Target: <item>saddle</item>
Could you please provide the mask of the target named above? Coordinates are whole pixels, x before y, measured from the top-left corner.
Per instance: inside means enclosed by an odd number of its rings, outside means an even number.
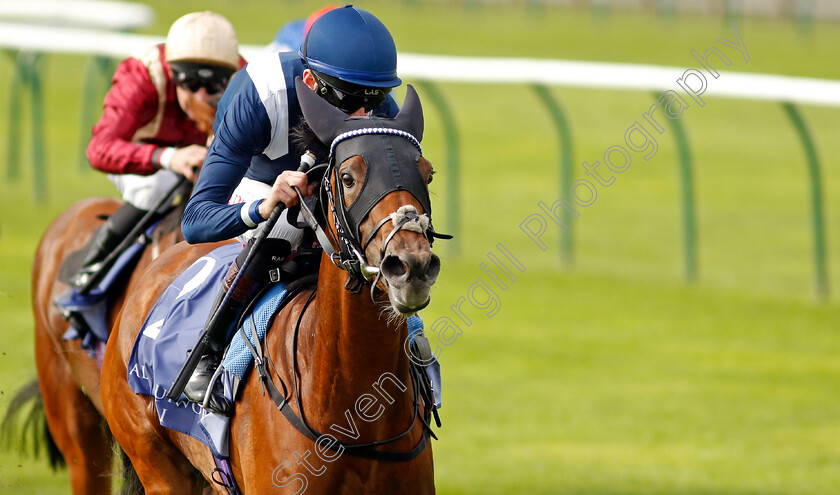
[[[203,410],[200,406],[183,400],[173,401],[166,397],[168,390],[203,328],[214,299],[228,268],[241,250],[240,244],[225,244],[197,260],[175,279],[152,308],[138,334],[128,362],[128,383],[134,392],[154,397],[160,425],[187,434],[209,446],[216,456],[227,457],[226,435],[229,418]],[[234,403],[239,382],[252,362],[249,346],[258,345],[264,336],[267,322],[285,301],[291,300],[295,287],[304,288],[314,283],[314,277],[305,277],[298,282],[268,284],[266,289],[255,298],[245,317],[245,329],[235,335],[229,347],[217,378],[223,382],[226,397]],[[243,334],[249,342],[245,344]]]

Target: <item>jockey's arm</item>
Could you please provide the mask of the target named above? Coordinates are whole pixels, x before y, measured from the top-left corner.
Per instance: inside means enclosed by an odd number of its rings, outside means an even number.
[[[120,64],[114,76],[113,83],[105,98],[103,114],[100,120],[93,128],[92,137],[85,153],[93,167],[106,173],[148,175],[155,173],[160,167],[160,156],[164,148],[151,144],[136,144],[131,141],[137,131],[153,119],[157,113],[159,103],[157,91],[149,76],[148,71],[139,60],[130,57]]]
[[[192,195],[186,207],[182,221],[182,233],[189,243],[215,242],[233,238],[254,227],[265,219],[258,212],[260,200],[239,204],[227,204],[233,192],[247,171],[253,156],[259,154],[268,146],[271,136],[271,124],[265,109],[246,71],[241,71],[233,79],[218,106],[215,127],[215,137],[211,145]]]

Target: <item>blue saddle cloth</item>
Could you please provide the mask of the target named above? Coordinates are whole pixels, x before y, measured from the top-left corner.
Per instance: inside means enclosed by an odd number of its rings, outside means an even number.
[[[154,396],[159,420],[161,425],[189,435],[209,446],[217,457],[226,457],[228,453],[226,437],[229,418],[207,412],[199,406],[183,399],[176,402],[166,398],[167,392],[187,358],[187,352],[197,341],[228,268],[241,250],[240,244],[230,244],[218,248],[195,262],[188,268],[170,285],[147,317],[138,335],[128,363],[128,383],[135,393]],[[226,394],[231,397],[231,379],[222,376]]]
[[[216,249],[195,262],[173,281],[148,315],[135,342],[128,364],[128,383],[135,393],[154,396],[160,425],[191,436],[208,446],[216,457],[228,457],[228,430],[230,418],[206,411],[198,404],[190,403],[184,398],[176,402],[165,397],[187,358],[187,351],[194,346],[203,330],[216,296],[229,267],[241,250],[241,244],[229,244]],[[252,356],[241,335],[238,331],[228,348],[219,378],[223,383],[226,397],[233,402],[233,386],[235,379],[242,379],[252,360]],[[257,324],[257,338],[261,341],[265,334],[266,324],[287,293],[283,284],[274,284],[262,295],[253,312],[253,319]],[[257,345],[249,318],[243,325],[252,345]]]

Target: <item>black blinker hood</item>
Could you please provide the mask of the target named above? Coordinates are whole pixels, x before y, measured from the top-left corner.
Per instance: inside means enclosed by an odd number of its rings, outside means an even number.
[[[401,137],[389,135],[363,135],[343,141],[336,146],[334,153],[335,157],[339,157],[336,164],[336,180],[337,188],[341,189],[341,183],[338,179],[339,160],[345,160],[354,156],[362,156],[367,166],[367,172],[361,192],[352,204],[346,206],[346,219],[356,239],[360,239],[360,225],[373,207],[385,196],[394,191],[405,190],[412,194],[422,207],[421,214],[425,213],[431,217],[431,206],[427,185],[418,168],[418,163],[421,153],[410,140]],[[376,117],[371,117],[364,127],[389,127]],[[353,126],[347,126],[345,130],[353,130]]]
[[[358,135],[342,140],[331,150],[330,163],[339,201],[336,205],[338,220],[353,238],[356,244],[360,244],[360,225],[373,207],[385,196],[391,192],[402,190],[408,191],[419,202],[425,213],[431,218],[431,206],[427,185],[418,168],[418,162],[421,155],[419,145],[424,129],[422,108],[416,92],[412,86],[408,84],[404,104],[396,117],[392,119],[372,117],[350,117],[321,98],[311,90],[297,77],[295,81],[297,94],[306,121],[321,141],[329,147],[338,136],[351,131],[360,131]],[[352,204],[345,206],[338,169],[341,163],[354,156],[362,156],[367,166],[367,173],[360,194]],[[375,128],[392,129],[410,134],[418,140],[417,145],[409,138],[392,134],[375,134]]]

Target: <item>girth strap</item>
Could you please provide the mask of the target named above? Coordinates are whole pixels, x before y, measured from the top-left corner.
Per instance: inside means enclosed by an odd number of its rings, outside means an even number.
[[[405,462],[410,461],[416,458],[422,453],[426,446],[428,441],[428,432],[424,429],[423,434],[421,439],[415,447],[409,451],[400,452],[396,451],[374,450],[370,447],[349,445],[339,442],[332,442],[328,444],[328,448],[336,452],[343,448],[350,456],[363,458],[371,460],[401,462]],[[296,415],[286,403],[283,407],[278,407],[292,426],[309,439],[315,442],[323,435],[316,430],[306,428],[299,416]]]

